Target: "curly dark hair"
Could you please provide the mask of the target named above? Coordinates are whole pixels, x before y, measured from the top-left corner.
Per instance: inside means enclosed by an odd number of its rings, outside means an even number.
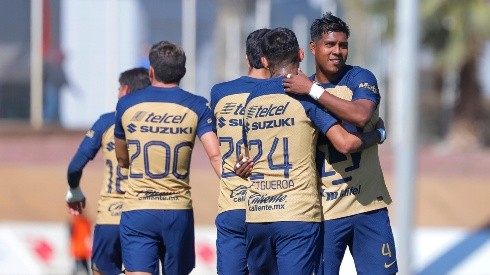
[[[268,62],[272,71],[275,68],[284,67],[292,63],[299,63],[300,59],[298,53],[299,49],[299,45],[296,36],[292,30],[285,28],[276,28],[266,33],[262,41],[261,47],[262,51]]]
[[[342,32],[346,34],[347,38],[350,36],[350,30],[348,25],[341,19],[335,16],[330,12],[326,12],[321,18],[314,20],[311,26],[310,31],[311,41],[317,41],[321,39],[324,33],[333,32]]]

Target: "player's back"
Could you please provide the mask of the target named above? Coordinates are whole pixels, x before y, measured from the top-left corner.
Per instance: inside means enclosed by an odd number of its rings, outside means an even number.
[[[102,114],[97,123],[101,123],[106,128],[103,132],[101,138],[101,146],[104,165],[104,180],[100,192],[100,198],[98,204],[97,218],[96,223],[99,224],[119,224],[125,187],[127,183],[127,178],[128,170],[120,167],[118,164],[115,153],[114,130],[115,112]]]
[[[242,136],[243,116],[245,112],[245,103],[250,91],[265,79],[258,79],[246,76],[243,76],[234,80],[217,84],[211,89],[211,105],[216,121],[216,128],[220,146],[220,151],[223,159],[222,166],[223,171],[220,182],[220,192],[218,200],[218,213],[230,210],[241,209],[245,209],[245,195],[249,184],[247,180],[241,178],[234,173],[234,166],[239,155],[244,152]]]
[[[313,103],[306,97],[293,97],[284,93],[282,85],[282,78],[273,78],[261,84],[250,94],[245,111],[245,131],[246,140],[254,166],[250,181],[252,182],[247,194],[247,222],[301,221],[310,222],[320,222],[320,207],[315,168],[315,146],[318,132],[309,114],[312,109]]]
[[[212,117],[208,102],[202,97],[194,95],[177,87],[171,88],[150,87],[122,98],[118,104],[116,123],[116,136],[125,136],[128,147],[130,162],[129,185],[126,191],[124,210],[145,209],[192,209],[189,180],[189,169],[192,151],[196,136],[212,130]],[[125,133],[120,133],[123,128]]]

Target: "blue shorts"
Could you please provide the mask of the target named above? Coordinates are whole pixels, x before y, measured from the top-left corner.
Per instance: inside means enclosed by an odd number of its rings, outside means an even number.
[[[218,274],[242,274],[247,275],[248,273],[246,253],[246,233],[245,210],[231,210],[219,214],[216,219],[215,223],[217,228],[217,238],[216,242],[217,252],[217,268]]]
[[[324,221],[324,241],[323,254],[324,274],[338,274],[343,257],[347,247],[349,247],[355,263],[357,274],[394,274],[398,272],[394,239],[391,227],[387,208],[381,209],[362,213],[347,217]]]
[[[321,223],[309,222],[272,222],[270,223],[247,223],[247,256],[248,266],[251,274],[312,274],[318,269],[321,253],[320,231]]]
[[[159,264],[158,259],[162,260],[162,270],[163,274],[189,274],[195,266],[194,226],[193,209],[187,210],[139,210],[127,211],[122,213],[120,222],[122,253],[125,267],[127,271],[134,272],[138,271],[151,273],[157,269]]]
[[[92,269],[96,270],[105,275],[118,275],[122,273],[122,263],[121,246],[119,232],[119,225],[106,225],[96,224],[94,229],[93,248],[91,263]]]

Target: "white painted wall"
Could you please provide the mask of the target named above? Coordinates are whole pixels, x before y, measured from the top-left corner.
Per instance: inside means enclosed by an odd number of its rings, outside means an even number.
[[[113,111],[117,102],[118,76],[123,71],[135,67],[141,51],[141,46],[146,39],[145,24],[143,13],[138,1],[124,0],[108,0],[104,1],[94,0],[66,0],[61,2],[61,45],[65,52],[66,56],[64,67],[69,77],[70,84],[63,95],[61,103],[62,123],[66,128],[88,128],[102,113]]]

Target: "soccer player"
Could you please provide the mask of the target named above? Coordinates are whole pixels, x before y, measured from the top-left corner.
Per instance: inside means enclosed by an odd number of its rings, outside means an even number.
[[[125,195],[123,212],[121,218],[121,240],[124,264],[128,274],[150,274],[158,264],[161,258],[163,274],[189,274],[195,265],[194,230],[194,221],[189,181],[190,159],[196,136],[199,137],[217,175],[221,175],[221,158],[218,141],[213,126],[213,115],[206,99],[183,90],[178,85],[186,71],[185,65],[186,59],[184,51],[176,44],[166,41],[162,41],[152,46],[149,53],[150,67],[149,71],[151,86],[138,92],[119,99],[116,109],[116,120],[115,131],[116,155],[120,166],[131,169],[128,176],[129,183]]]
[[[318,144],[318,153],[321,160],[321,168],[320,172],[323,186],[321,190],[324,219],[324,274],[338,274],[347,245],[354,259],[358,274],[393,274],[397,272],[395,245],[387,207],[392,201],[386,186],[379,160],[377,145],[359,152],[348,154],[340,153],[329,145],[327,140],[321,139]],[[347,65],[349,28],[345,22],[330,13],[326,13],[323,17],[314,21],[311,27],[311,36],[310,49],[316,60],[316,73],[309,79],[304,75],[300,74],[284,80],[285,90],[299,94],[309,94],[332,113],[342,120],[347,128],[360,133],[373,129],[373,121],[378,120],[378,108],[380,97],[376,78],[369,70],[356,66]],[[319,84],[313,85],[313,80]]]
[[[248,67],[248,75],[240,77],[234,80],[217,84],[211,89],[211,105],[216,121],[216,126],[222,158],[222,173],[220,183],[220,192],[218,200],[218,215],[216,219],[217,235],[216,245],[217,249],[217,264],[218,274],[248,274],[246,257],[245,195],[249,184],[247,180],[237,176],[234,172],[235,161],[244,152],[242,136],[243,117],[245,108],[245,102],[252,88],[265,79],[270,77],[269,71],[264,68],[261,62],[262,53],[260,45],[263,36],[270,29],[259,29],[249,34],[246,40],[246,60]]]
[[[97,120],[86,134],[76,153],[70,162],[67,173],[69,188],[66,198],[70,213],[75,216],[81,214],[85,204],[85,197],[80,187],[80,179],[85,165],[94,158],[101,148],[105,165],[105,177],[101,188],[98,206],[96,224],[94,230],[93,250],[91,262],[93,274],[122,274],[122,260],[119,233],[119,224],[127,175],[127,169],[122,169],[118,166],[114,149],[114,130],[115,112],[104,114]],[[148,71],[144,68],[134,68],[121,73],[119,77],[119,87],[118,98],[134,91],[142,89],[150,85]]]
[[[315,161],[316,142],[319,131],[327,136],[337,150],[348,153],[357,151],[377,143],[380,139],[376,132],[350,134],[339,124],[337,120],[312,99],[308,97],[285,94],[282,84],[282,79],[296,73],[303,55],[300,49],[295,35],[291,30],[284,28],[276,28],[265,34],[261,46],[264,55],[262,59],[265,68],[269,70],[272,78],[259,84],[251,91],[246,103],[244,119],[244,133],[243,138],[249,155],[255,165],[249,178],[251,185],[248,189],[246,197],[247,248],[248,266],[251,274],[314,274],[320,261],[321,237],[321,207],[317,184]]]

